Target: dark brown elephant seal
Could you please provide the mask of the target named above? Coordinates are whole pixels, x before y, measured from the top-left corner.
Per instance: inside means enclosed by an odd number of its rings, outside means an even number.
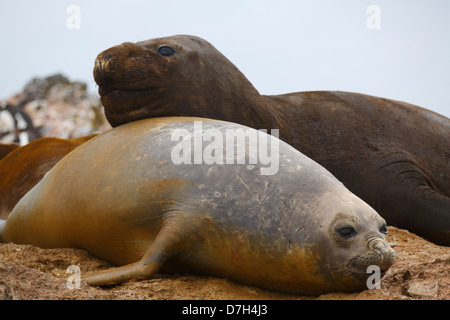
[[[259,129],[280,128],[280,138],[328,169],[354,193],[369,204],[392,225],[406,229],[440,245],[450,245],[450,119],[425,109],[406,103],[361,94],[337,91],[301,92],[275,96],[261,96],[240,71],[207,41],[194,36],[180,35],[134,43],[126,43],[111,48],[99,54],[95,63],[94,74],[108,121],[114,126],[139,119],[163,116],[197,116],[231,121]]]
[[[11,211],[20,199],[33,187],[37,184],[40,180],[59,160],[65,156],[75,148],[95,136],[95,134],[71,139],[62,139],[54,137],[46,137],[37,139],[22,147],[15,148],[2,159],[0,159],[0,219],[6,219]]]
[[[213,120],[177,117],[150,119],[129,123],[97,136],[74,150],[54,166],[37,185],[20,200],[6,221],[0,222],[0,239],[4,242],[26,243],[44,247],[76,247],[88,250],[98,257],[123,266],[85,276],[84,280],[91,285],[113,284],[137,278],[150,278],[158,271],[199,273],[225,277],[248,284],[281,291],[313,295],[334,291],[354,291],[366,289],[367,269],[370,265],[379,265],[381,276],[394,262],[396,256],[385,239],[386,222],[369,206],[349,191],[323,167],[280,140],[261,133],[258,142],[260,150],[263,138],[271,142],[268,149],[277,154],[279,161],[278,171],[270,176],[261,174],[266,165],[261,163],[238,162],[238,151],[234,152],[233,163],[178,163],[173,156],[180,154],[174,134],[179,130],[189,146],[196,143],[196,139],[214,131],[215,141],[220,137],[228,139],[229,132],[256,133],[254,129],[231,123]],[[253,143],[232,138],[231,147],[236,150],[250,147]],[[211,144],[201,143],[200,150],[205,155]],[[202,129],[196,132],[194,120],[202,123]]]

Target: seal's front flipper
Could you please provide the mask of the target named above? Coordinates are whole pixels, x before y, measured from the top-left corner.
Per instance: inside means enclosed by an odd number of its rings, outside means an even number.
[[[417,197],[417,202],[411,201],[415,208],[421,209],[424,217],[421,221],[416,222],[420,224],[423,237],[428,240],[438,245],[445,246],[450,246],[450,199],[444,195],[433,190],[427,190],[419,195],[423,197]]]
[[[411,179],[405,183],[409,182],[409,185],[412,190],[409,193],[405,192],[398,196],[406,213],[404,216],[404,224],[403,228],[420,236],[438,245],[445,246],[450,246],[450,198],[440,190],[431,182],[431,178],[424,174],[418,179],[416,174],[415,179]]]
[[[159,271],[166,261],[179,252],[187,248],[189,241],[186,237],[192,237],[191,232],[195,232],[195,222],[191,221],[183,221],[184,214],[181,212],[171,212],[165,217],[165,221],[163,226],[150,247],[140,261],[124,266],[93,273],[86,275],[83,279],[86,284],[94,286],[110,285],[122,283],[131,280],[141,278],[149,278],[153,276]]]
[[[416,156],[403,150],[395,149],[378,162],[385,163],[377,169],[380,171],[379,177],[389,177],[393,180],[376,181],[375,185],[386,186],[376,191],[377,197],[373,206],[386,220],[388,224],[410,231],[427,240],[439,245],[450,246],[450,198],[449,190],[438,180],[436,176],[430,173],[424,165],[419,163]]]
[[[138,262],[120,267],[108,269],[103,271],[96,272],[88,274],[82,280],[87,284],[93,286],[101,286],[119,284],[131,280],[142,278],[149,278],[156,274],[163,264],[163,261],[145,261],[143,259]]]

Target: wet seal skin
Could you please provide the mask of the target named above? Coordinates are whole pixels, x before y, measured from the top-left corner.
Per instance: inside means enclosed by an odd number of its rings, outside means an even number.
[[[450,120],[436,113],[407,103],[356,93],[333,91],[300,92],[273,96],[261,95],[235,66],[211,44],[200,38],[188,35],[178,35],[133,43],[127,42],[103,51],[95,60],[94,77],[98,85],[106,116],[112,126],[116,126],[139,119],[166,116],[197,116],[235,122],[258,129],[279,129],[281,139],[325,167],[350,190],[370,205],[391,225],[406,229],[440,245],[450,245]]]
[[[370,265],[378,265],[383,275],[394,262],[395,254],[385,239],[386,222],[368,205],[349,191],[324,168],[279,139],[279,171],[272,175],[261,175],[262,164],[206,164],[174,164],[172,150],[179,141],[171,141],[174,131],[181,128],[193,134],[194,121],[202,121],[203,130],[214,129],[224,133],[230,129],[254,129],[228,122],[195,118],[169,117],[136,121],[115,128],[96,137],[81,145],[56,164],[35,187],[22,198],[5,221],[0,222],[0,239],[4,242],[26,243],[45,248],[60,247],[74,247],[86,249],[98,257],[110,261],[119,267],[84,275],[83,281],[90,285],[108,285],[141,278],[150,278],[157,272],[177,272],[213,275],[268,289],[311,295],[337,291],[353,292],[366,289],[367,269]]]

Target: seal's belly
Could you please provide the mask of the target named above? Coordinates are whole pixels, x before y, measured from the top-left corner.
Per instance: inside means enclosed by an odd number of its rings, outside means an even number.
[[[185,273],[215,275],[220,277],[229,278],[245,283],[267,283],[267,279],[271,279],[271,289],[284,290],[299,285],[299,275],[305,274],[302,285],[305,289],[312,283],[326,283],[318,271],[317,259],[314,255],[315,248],[304,246],[306,247],[292,245],[281,233],[264,234],[259,230],[255,230],[241,226],[237,228],[216,224],[208,230],[203,229],[197,235],[197,241],[190,247],[172,258],[163,266],[162,271],[170,273]],[[295,256],[295,263],[285,263],[289,258]]]

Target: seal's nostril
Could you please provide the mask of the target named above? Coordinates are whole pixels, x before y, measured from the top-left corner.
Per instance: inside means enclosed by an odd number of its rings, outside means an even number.
[[[115,59],[113,59],[113,58],[118,55],[116,53],[111,51],[112,50],[108,50],[103,52],[98,55],[95,61],[95,69],[97,72],[104,73],[110,73],[115,72],[114,68],[113,67],[113,63]]]
[[[102,64],[101,60],[97,57],[95,63],[95,68],[100,72],[102,72]]]
[[[116,71],[115,61],[118,60],[114,57],[118,56],[113,52],[106,51],[99,54],[95,60],[94,67],[93,71],[94,79],[99,87],[102,87],[107,85],[111,82],[114,75]],[[112,88],[103,88],[102,91],[108,91]]]

